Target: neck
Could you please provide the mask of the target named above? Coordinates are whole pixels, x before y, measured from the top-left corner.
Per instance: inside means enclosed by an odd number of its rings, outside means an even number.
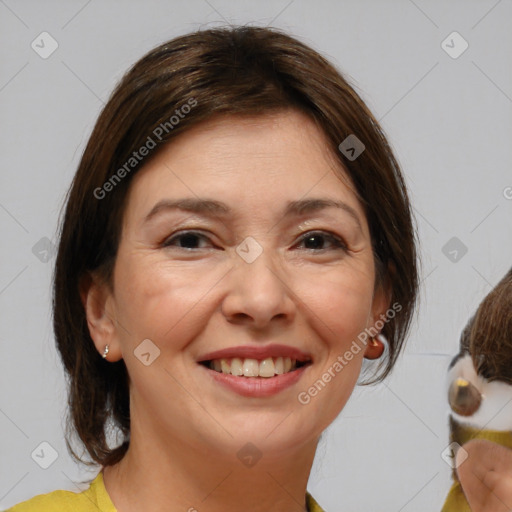
[[[305,497],[307,484],[318,440],[276,454],[267,449],[256,462],[259,451],[242,442],[239,449],[218,449],[198,443],[175,442],[167,440],[163,443],[148,442],[147,439],[163,439],[158,436],[148,436],[146,430],[137,429],[136,425],[132,425],[130,446],[124,458],[117,465],[104,468],[104,480],[106,489],[118,511],[127,512],[142,510],[149,512],[204,512],[224,512],[234,510],[250,510],[254,512],[306,512]]]

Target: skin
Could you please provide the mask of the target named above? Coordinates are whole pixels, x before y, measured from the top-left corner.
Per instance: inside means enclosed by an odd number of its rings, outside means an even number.
[[[480,439],[476,439],[464,444],[463,448],[467,453],[467,458],[457,467],[457,474],[467,500],[473,512],[509,512],[512,508],[512,450],[493,442]]]
[[[377,286],[369,229],[363,209],[344,170],[329,151],[323,133],[306,116],[293,110],[253,118],[221,117],[198,126],[176,138],[140,170],[131,183],[113,279],[113,292],[94,277],[83,296],[90,332],[99,353],[109,344],[108,361],[124,359],[130,378],[131,446],[121,462],[104,470],[105,486],[118,510],[225,512],[231,510],[295,512],[305,509],[306,486],[320,434],[336,418],[350,397],[360,372],[363,357],[377,358],[379,349],[367,344],[306,406],[297,401],[298,393],[308,389],[350,346],[360,332],[372,326],[389,307],[389,293]],[[196,361],[207,352],[240,345],[267,345],[273,343],[294,346],[310,354],[314,360],[297,383],[273,396],[263,398],[243,397],[219,385]],[[161,199],[198,198],[221,200],[231,208],[231,213],[214,216],[166,209],[144,223],[145,217]],[[283,217],[286,203],[307,198],[327,198],[343,202],[353,210],[358,221],[343,209],[331,207],[297,216]],[[250,265],[237,254],[236,247],[249,235],[264,249],[261,255]],[[160,356],[148,367],[133,355],[135,348],[147,338],[160,348]],[[256,446],[262,458],[251,468],[241,463],[236,453],[249,442]],[[173,235],[182,230],[196,230],[206,238],[173,238],[170,246],[162,245]],[[300,240],[310,231],[323,231],[311,242]],[[329,239],[329,232],[340,238],[344,247]]]

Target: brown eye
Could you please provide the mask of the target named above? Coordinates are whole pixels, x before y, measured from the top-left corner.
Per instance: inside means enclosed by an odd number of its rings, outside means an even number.
[[[186,249],[190,250],[195,249],[200,249],[205,247],[200,247],[201,241],[208,241],[208,238],[204,235],[191,231],[183,231],[185,232],[180,232],[168,238],[163,244],[164,247],[174,247]]]
[[[312,232],[307,234],[301,238],[301,243],[304,244],[306,249],[315,251],[316,250],[337,249],[347,250],[346,244],[339,238],[331,234],[320,232]]]

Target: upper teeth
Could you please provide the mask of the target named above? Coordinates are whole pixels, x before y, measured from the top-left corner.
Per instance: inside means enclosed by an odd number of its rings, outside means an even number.
[[[256,359],[247,358],[243,359],[237,357],[230,359],[223,358],[210,361],[210,368],[216,371],[237,376],[254,377],[270,377],[288,372],[296,368],[296,360],[288,357],[267,358],[260,361]]]

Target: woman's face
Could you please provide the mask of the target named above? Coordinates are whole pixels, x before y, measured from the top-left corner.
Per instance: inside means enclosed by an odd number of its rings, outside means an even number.
[[[365,347],[348,361],[343,356],[364,329],[372,326],[388,305],[380,291],[374,295],[375,273],[368,223],[348,177],[329,152],[323,135],[310,119],[295,111],[252,118],[222,117],[185,132],[166,147],[134,177],[128,198],[114,273],[114,291],[105,302],[108,316],[114,319],[109,359],[124,358],[130,377],[132,429],[171,442],[235,451],[250,441],[263,453],[277,454],[315,440],[346,404],[359,375]],[[346,364],[336,371],[332,365],[342,357]],[[307,391],[317,382],[316,393]],[[291,366],[297,358],[299,367]]]

